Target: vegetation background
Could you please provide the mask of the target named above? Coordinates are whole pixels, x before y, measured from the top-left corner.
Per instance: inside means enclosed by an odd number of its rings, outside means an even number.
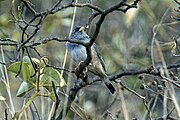
[[[107,69],[107,73],[110,77],[122,73],[131,72],[133,73],[142,70],[151,69],[151,65],[162,73],[158,76],[150,74],[139,73],[130,75],[123,75],[114,81],[113,83],[118,91],[116,95],[111,95],[102,82],[96,82],[90,85],[88,85],[79,90],[73,103],[70,111],[65,118],[68,119],[115,119],[124,120],[136,119],[140,120],[153,119],[157,119],[167,117],[171,117],[175,119],[180,119],[180,90],[178,86],[180,84],[179,77],[179,66],[176,66],[171,69],[166,69],[167,66],[179,64],[180,59],[178,56],[178,42],[180,34],[180,22],[174,18],[180,17],[180,13],[175,10],[180,6],[174,0],[142,0],[138,3],[137,8],[131,8],[125,13],[119,11],[115,11],[107,15],[101,27],[100,32],[95,42],[96,42],[102,53]],[[5,109],[8,111],[8,118],[12,118],[12,111],[19,112],[35,91],[32,90],[22,97],[17,97],[17,92],[22,81],[19,77],[15,77],[14,73],[7,72],[6,68],[16,61],[18,61],[17,56],[16,47],[2,44],[4,38],[8,38],[20,42],[22,38],[22,29],[20,29],[18,23],[13,20],[12,11],[13,9],[11,0],[0,0],[0,36],[1,40],[0,55],[0,66],[1,70],[0,75],[1,80],[0,85],[0,96],[2,97],[0,103],[0,118],[4,119],[6,115]],[[43,38],[55,37],[64,38],[68,38],[73,19],[74,7],[68,7],[68,8],[47,16],[41,25],[39,30],[33,39],[36,40]],[[33,101],[29,107],[25,110],[19,119],[24,119],[45,120],[51,117],[50,115],[53,102],[49,97],[38,96]],[[40,53],[41,56],[48,56],[49,64],[61,68],[64,62],[66,47],[64,42],[52,41],[36,46],[36,50]],[[59,87],[58,94],[61,102],[56,114],[59,115],[64,105],[64,101],[67,87],[71,88],[73,83],[76,79],[75,74],[65,71],[63,74],[63,78],[66,82],[68,86]],[[75,14],[74,26],[79,25],[85,25],[93,11],[87,7],[78,7]],[[34,9],[38,12],[45,11],[53,7],[58,0],[30,0]],[[92,3],[102,9],[106,9],[117,4],[120,0],[91,0]],[[92,36],[95,29],[98,18],[97,16],[92,22],[88,31],[89,36]],[[22,13],[27,21],[31,19],[34,15],[25,7],[23,7],[23,13]],[[23,2],[19,0],[13,0],[17,12],[18,10],[18,6],[23,6]],[[30,50],[31,57],[39,59],[41,58],[32,50]],[[4,84],[3,79],[9,79],[9,87]],[[69,59],[67,59],[65,68],[69,70]],[[84,3],[89,2],[88,0],[78,0],[78,3]],[[64,1],[60,4],[65,5],[70,2],[70,0]],[[41,87],[40,92],[48,92]],[[33,28],[29,27],[27,32],[31,32]],[[127,3],[131,4],[134,0],[128,0]],[[116,80],[121,80],[120,85]],[[72,84],[68,84],[68,79]],[[177,86],[172,83],[176,82]],[[6,65],[3,64],[5,61]]]

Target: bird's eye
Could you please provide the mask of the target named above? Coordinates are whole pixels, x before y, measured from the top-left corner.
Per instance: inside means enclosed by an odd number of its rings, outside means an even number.
[[[76,27],[74,30],[74,32],[75,32],[79,31],[80,27]]]

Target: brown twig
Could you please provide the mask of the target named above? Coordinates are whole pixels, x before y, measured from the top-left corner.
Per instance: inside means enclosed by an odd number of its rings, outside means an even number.
[[[34,8],[32,8],[32,7],[27,0],[21,0],[30,11],[35,15],[36,15],[36,10],[35,12]]]
[[[175,108],[173,108],[168,114],[154,119],[155,120],[177,120],[179,119],[171,116],[171,115]]]
[[[6,107],[4,111],[5,115],[5,120],[8,120],[8,115]]]
[[[51,120],[55,120],[57,110],[60,103],[60,100],[57,94],[55,85],[53,81],[52,82],[52,86],[55,96],[56,99],[54,112],[51,118]]]

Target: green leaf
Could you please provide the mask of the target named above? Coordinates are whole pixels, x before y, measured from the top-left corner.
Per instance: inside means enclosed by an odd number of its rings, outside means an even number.
[[[37,75],[33,76],[35,77],[30,77],[34,74],[34,70],[31,64],[27,62],[22,62],[22,65],[21,70],[19,76],[23,81],[35,82],[36,78],[37,80]],[[10,72],[12,72],[16,74],[19,72],[20,68],[20,66],[21,62],[17,62],[13,63],[6,69]]]
[[[24,63],[25,62],[31,63],[30,58],[28,56],[24,56],[23,59]]]
[[[52,92],[50,92],[49,97],[54,103],[56,100],[56,98],[53,90]]]
[[[32,89],[34,88],[34,86],[26,82],[22,82],[20,86],[16,95],[18,97],[22,97],[23,96]]]
[[[30,58],[28,56],[24,56],[23,59],[24,62],[28,62],[28,63],[32,64]],[[39,64],[40,62],[40,60],[36,58],[31,58],[32,60],[32,62],[36,63],[34,64]]]
[[[54,85],[58,85],[60,81],[60,79],[59,72],[56,70],[52,68],[48,67],[49,68],[44,68],[43,73],[40,79],[40,84],[50,86],[52,85],[52,81],[56,84]]]
[[[62,87],[66,85],[66,83],[64,79],[63,78],[57,70],[50,67],[46,67],[45,69],[44,67],[43,74],[40,78],[40,84],[46,86],[51,86],[52,85],[52,81],[56,84],[54,85],[59,85],[59,82],[61,87]]]

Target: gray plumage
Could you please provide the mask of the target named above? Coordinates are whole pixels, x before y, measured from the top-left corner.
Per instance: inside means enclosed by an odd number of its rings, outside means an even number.
[[[104,62],[100,52],[97,47],[95,43],[91,46],[92,55],[92,59],[89,65],[88,66],[88,70],[94,74],[99,76],[113,95],[115,92],[116,91],[111,82],[106,74],[106,70]],[[86,48],[82,45],[74,43],[67,42],[67,48],[71,58],[72,58],[75,65],[77,66],[81,61],[85,61],[87,57]],[[89,37],[84,30],[84,27],[76,27],[73,31],[70,37],[71,40],[75,40],[85,42],[89,42],[90,38]]]

